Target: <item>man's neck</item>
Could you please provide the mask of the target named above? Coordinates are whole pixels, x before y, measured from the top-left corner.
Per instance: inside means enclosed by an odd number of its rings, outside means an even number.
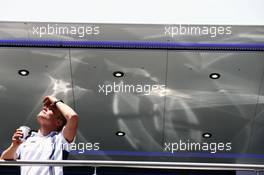
[[[50,134],[51,130],[46,129],[42,128],[40,128],[39,131],[43,136],[48,136],[46,135]]]

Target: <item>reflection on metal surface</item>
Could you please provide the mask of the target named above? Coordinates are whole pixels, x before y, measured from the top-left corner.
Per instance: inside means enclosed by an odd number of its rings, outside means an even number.
[[[46,74],[49,80],[49,85],[45,91],[42,95],[43,96],[47,96],[45,95],[49,94],[56,97],[61,96],[65,98],[63,99],[67,102],[70,100],[66,98],[68,97],[68,95],[72,93],[72,86],[70,82],[66,82],[65,80],[61,79],[57,79],[50,74]],[[52,73],[55,76],[59,74],[62,74],[68,67],[69,62],[66,60],[60,65],[55,70],[54,69]],[[25,123],[27,123],[31,120],[35,118],[34,115],[42,104],[42,103],[41,99],[33,108],[33,109],[26,119]]]
[[[258,100],[262,96],[259,92],[262,74],[264,70],[263,53],[221,52],[181,52],[169,51],[168,76],[167,89],[173,89],[187,95],[192,98],[173,98],[173,95],[166,96],[166,110],[165,129],[167,142],[174,142],[180,139],[183,140],[189,139],[193,141],[203,141],[201,134],[207,132],[215,134],[208,142],[232,142],[232,148],[231,152],[240,153],[249,153],[248,145],[250,141],[252,122],[255,116],[255,111]],[[217,72],[221,74],[221,78],[217,80],[212,80],[207,76],[212,72]],[[243,159],[237,158],[233,159],[239,161]],[[250,68],[254,66],[254,70]]]
[[[172,103],[176,104],[180,101],[178,100],[183,100],[188,103],[189,107],[192,108],[216,107],[224,106],[235,105],[239,108],[239,105],[249,105],[256,104],[256,99],[257,101],[258,95],[256,94],[247,94],[247,92],[243,91],[239,92],[239,90],[234,91],[234,90],[227,92],[227,90],[220,89],[218,92],[202,91],[189,90],[181,89],[175,92],[174,90],[167,89],[167,94],[171,95],[166,97],[168,99],[168,103]],[[173,105],[173,107],[169,107],[172,106],[168,104],[168,109],[180,109],[182,108],[178,105]],[[228,99],[230,100],[225,100]]]
[[[1,85],[0,86],[0,93],[5,92],[7,89],[5,86]]]
[[[253,39],[255,41],[263,41],[264,37],[263,32],[264,34],[264,31],[260,31],[263,33],[243,33],[238,35],[239,37],[244,38]]]
[[[144,149],[148,150],[148,145],[151,145],[151,147],[155,147],[160,148],[159,143],[156,142],[148,132],[145,128],[141,118],[142,116],[147,114],[147,112],[155,111],[154,106],[151,102],[151,98],[150,100],[148,96],[140,97],[136,96],[138,95],[134,95],[131,93],[116,93],[114,94],[113,103],[113,110],[114,114],[118,117],[126,114],[130,114],[132,116],[130,117],[120,118],[118,119],[118,123],[119,129],[126,132],[126,138],[133,148],[138,149],[140,144]],[[143,145],[142,145],[141,141],[145,139],[151,144]],[[154,121],[155,115],[150,116],[154,123]],[[142,108],[142,104],[144,104],[145,109]],[[149,104],[149,110],[147,107],[146,109],[148,103]]]
[[[52,96],[56,96],[61,93],[65,95],[65,94],[69,93],[72,89],[71,87],[71,83],[63,81],[63,80],[52,78],[54,77],[49,76],[51,82],[52,88],[51,87],[52,91],[51,97]]]
[[[140,149],[149,150],[154,147],[155,148],[160,148],[160,144],[150,135],[144,125],[140,119],[129,120],[119,119],[118,122],[120,130],[122,130],[126,132],[127,133],[125,138],[128,140],[132,147],[136,149]],[[146,144],[142,145],[142,140],[147,140],[149,144]]]
[[[221,157],[221,161],[246,162],[263,162],[264,158],[243,158],[229,154],[250,153],[256,151],[263,155],[263,144],[260,140],[263,134],[263,79],[264,64],[262,52],[236,52],[172,51],[142,50],[72,49],[0,48],[0,77],[1,83],[0,88],[2,112],[13,126],[0,125],[1,132],[11,136],[11,129],[24,122],[32,122],[37,111],[42,104],[38,99],[47,94],[57,96],[70,103],[75,103],[76,110],[81,115],[81,120],[77,138],[78,142],[100,142],[100,154],[93,156],[104,159],[116,159],[108,151],[115,151],[121,158],[129,160],[133,159],[131,154],[124,155],[120,150],[137,153],[144,153],[144,160],[150,160],[154,157],[149,152],[161,152],[165,142],[175,142],[181,139],[200,142],[206,139],[202,137],[202,133],[212,133],[213,137],[205,140],[209,142],[232,142],[232,151],[223,153],[229,156]],[[98,92],[98,85],[106,85],[114,83],[134,85],[138,84],[157,85],[166,85],[165,89],[151,90],[149,94],[130,92],[113,92],[106,95]],[[219,155],[201,154],[195,157],[187,155],[177,158],[189,161],[220,161]],[[17,70],[25,67],[30,71],[30,76],[23,78],[17,74]],[[174,161],[176,156],[172,155],[161,155],[155,157],[160,160]],[[213,72],[218,72],[222,77],[217,80],[212,80],[207,76]],[[118,70],[124,72],[126,76],[116,79],[112,73]],[[79,154],[74,158],[93,159],[87,154]],[[125,137],[118,137],[114,134],[117,130],[126,133]],[[6,137],[0,136],[0,140],[8,147]],[[15,116],[18,110],[21,115],[20,117]],[[24,99],[22,104],[16,99]],[[15,107],[17,111],[11,110]]]
[[[184,93],[177,90],[169,89],[167,88],[163,90],[152,90],[150,94],[152,96],[163,97],[165,96],[172,99],[189,99],[193,98],[189,95]]]

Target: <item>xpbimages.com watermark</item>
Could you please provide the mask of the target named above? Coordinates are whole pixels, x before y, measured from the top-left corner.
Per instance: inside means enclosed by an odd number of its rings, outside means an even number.
[[[167,36],[173,37],[181,35],[184,36],[199,36],[206,35],[211,37],[212,38],[225,35],[231,35],[232,33],[232,27],[230,26],[203,26],[187,25],[183,25],[179,24],[181,25],[165,26],[164,30],[164,34]]]
[[[59,24],[61,25],[55,24],[45,24],[47,25],[36,26],[32,26],[32,30],[31,28],[32,34],[34,36],[41,37],[49,35],[65,35],[76,36],[80,38],[83,38],[87,36],[95,35],[99,35],[100,33],[100,28],[99,26],[83,25],[67,25]]]
[[[203,151],[207,152],[214,153],[221,151],[230,151],[232,148],[232,143],[230,142],[225,143],[221,142],[217,143],[215,142],[209,143],[205,142],[199,143],[201,142],[190,142],[189,140],[185,141],[179,140],[179,142],[165,142],[164,145],[164,151],[167,151],[173,153],[177,151]]]
[[[98,91],[99,93],[103,93],[106,95],[108,95],[114,92],[115,93],[140,93],[146,95],[151,95],[151,93],[155,93],[157,92],[160,94],[164,94],[166,91],[165,85],[157,85],[159,84],[151,85],[143,85],[139,84],[135,85],[131,84],[125,84],[122,82],[117,84],[115,81],[113,84],[102,85],[98,85]]]

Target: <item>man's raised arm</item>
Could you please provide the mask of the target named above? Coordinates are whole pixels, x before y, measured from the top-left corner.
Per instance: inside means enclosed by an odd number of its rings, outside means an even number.
[[[69,142],[72,142],[77,133],[78,121],[78,116],[76,112],[70,107],[62,102],[58,101],[55,97],[50,96],[46,96],[44,99],[44,104],[46,105],[51,103],[55,104],[57,108],[62,114],[65,118],[66,118],[67,122],[63,130],[63,135],[65,139]]]

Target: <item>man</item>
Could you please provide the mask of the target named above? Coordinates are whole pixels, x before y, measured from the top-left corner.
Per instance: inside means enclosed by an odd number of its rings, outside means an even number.
[[[60,160],[64,159],[64,153],[69,150],[71,141],[72,143],[77,133],[78,120],[78,116],[76,112],[62,101],[55,98],[51,96],[46,96],[43,101],[44,105],[43,110],[38,114],[37,119],[40,126],[38,132],[32,132],[25,142],[22,143],[20,139],[23,135],[21,130],[16,130],[12,138],[12,143],[2,154],[0,159],[10,160],[14,160],[18,159],[23,160]],[[21,166],[21,175],[63,175],[62,167],[54,166]]]

